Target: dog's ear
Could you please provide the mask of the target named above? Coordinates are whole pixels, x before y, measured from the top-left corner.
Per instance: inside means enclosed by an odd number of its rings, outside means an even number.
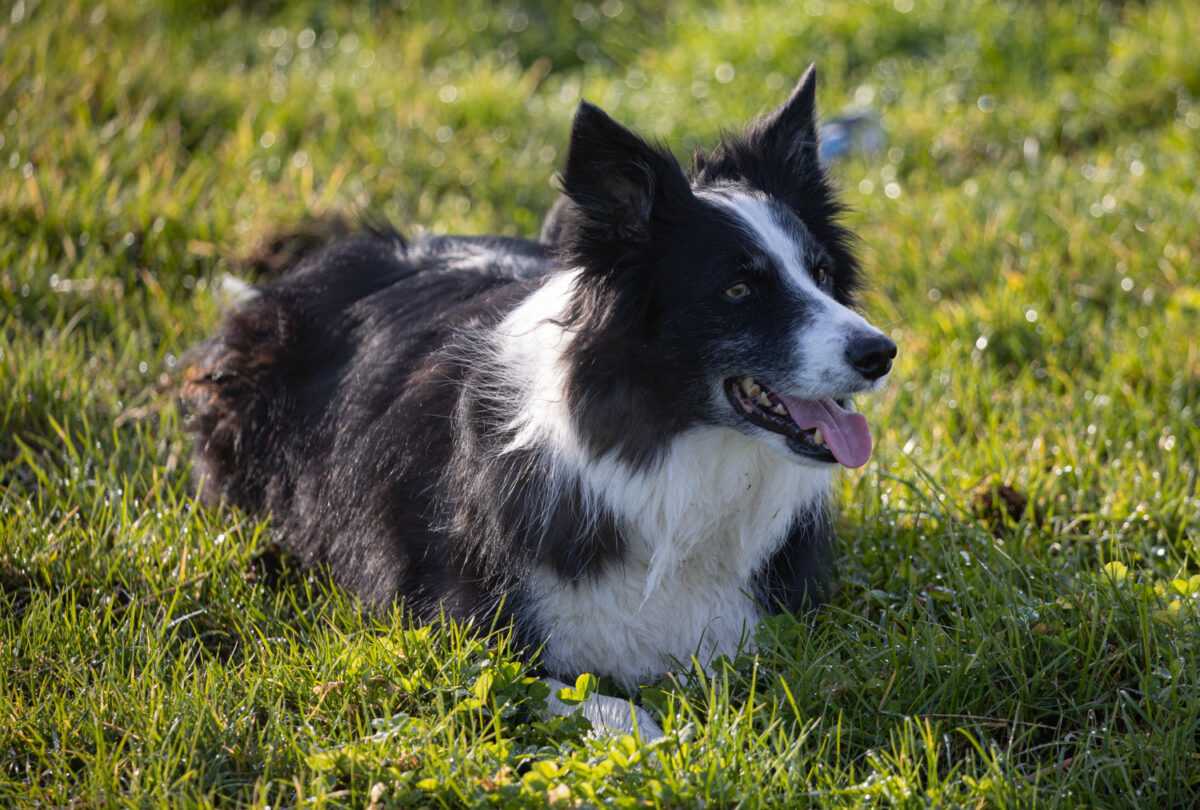
[[[818,156],[818,141],[816,111],[816,90],[817,78],[815,65],[810,65],[786,101],[772,112],[752,125],[747,135],[748,144],[765,154],[769,154],[789,162],[816,161]]]
[[[566,162],[562,177],[562,188],[584,219],[588,231],[595,235],[603,234],[627,243],[641,243],[649,239],[655,219],[663,217],[673,204],[682,204],[693,199],[688,181],[675,158],[665,149],[650,145],[595,106],[584,100],[575,115]]]

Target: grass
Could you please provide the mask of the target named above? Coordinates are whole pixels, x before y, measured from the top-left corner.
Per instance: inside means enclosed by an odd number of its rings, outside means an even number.
[[[1200,794],[1200,497],[1200,379],[1199,12],[1186,0],[1093,4],[789,1],[494,3],[92,3],[19,0],[0,16],[0,806],[449,806],[1192,807]],[[864,405],[878,446],[868,469],[842,477],[840,593],[815,616],[765,621],[757,655],[723,663],[714,676],[647,685],[640,698],[662,718],[668,739],[647,749],[630,738],[586,738],[576,721],[535,722],[538,688],[498,634],[363,615],[351,600],[279,554],[269,525],[198,507],[188,496],[189,449],[173,397],[186,350],[218,322],[213,279],[238,272],[279,228],[370,211],[412,230],[535,234],[580,96],[683,151],[776,104],[810,59],[820,62],[822,110],[871,105],[888,130],[884,153],[837,164],[874,283],[866,309],[902,346],[892,387]]]

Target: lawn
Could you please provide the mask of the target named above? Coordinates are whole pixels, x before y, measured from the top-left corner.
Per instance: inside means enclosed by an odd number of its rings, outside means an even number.
[[[1191,0],[1091,3],[800,0],[669,2],[260,3],[14,0],[0,7],[0,807],[295,806],[1193,807],[1200,797],[1200,140],[1200,12]],[[878,443],[869,466],[842,476],[838,593],[814,616],[772,618],[759,629],[759,654],[721,662],[712,678],[686,675],[644,687],[638,697],[660,718],[668,737],[648,747],[628,737],[589,737],[577,721],[537,721],[538,688],[499,630],[406,624],[401,615],[374,616],[281,553],[269,523],[198,506],[189,496],[190,444],[174,398],[189,348],[220,321],[216,282],[226,273],[252,278],[339,218],[386,217],[405,231],[537,234],[578,99],[587,98],[684,155],[779,102],[810,60],[819,63],[821,111],[874,110],[887,134],[883,150],[836,163],[872,283],[864,308],[901,346],[890,388],[863,402]]]

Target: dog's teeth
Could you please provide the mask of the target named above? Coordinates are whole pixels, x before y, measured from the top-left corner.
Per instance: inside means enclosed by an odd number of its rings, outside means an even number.
[[[762,389],[760,385],[752,379],[747,378],[748,382],[743,382],[743,389],[749,396],[756,397],[760,397],[762,394]]]
[[[818,445],[825,446],[825,441],[823,435],[820,429],[816,428],[813,432],[813,443]]]
[[[781,404],[776,403],[773,407],[774,412],[781,415],[786,415],[787,413],[786,408]]]
[[[765,392],[760,391],[756,394],[756,398],[759,404],[766,408],[770,408],[772,405],[770,399]]]

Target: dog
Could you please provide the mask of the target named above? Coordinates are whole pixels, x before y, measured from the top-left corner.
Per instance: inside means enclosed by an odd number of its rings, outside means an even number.
[[[833,549],[832,488],[836,469],[866,464],[873,440],[851,397],[883,386],[897,346],[855,310],[860,271],[844,210],[818,158],[815,69],[810,67],[783,105],[695,157],[690,169],[585,101],[575,113],[557,202],[537,241],[489,236],[437,236],[408,241],[386,228],[367,228],[303,259],[283,276],[255,287],[242,283],[238,305],[211,338],[197,348],[184,387],[200,497],[271,517],[289,549],[376,608],[401,603],[415,618],[504,623],[553,684],[584,672],[608,676],[627,689],[660,678],[678,663],[705,665],[750,646],[755,625],[764,614],[809,609],[825,594]],[[660,734],[646,713],[615,697],[595,696],[581,710],[596,724]],[[550,712],[573,710],[552,696]]]

